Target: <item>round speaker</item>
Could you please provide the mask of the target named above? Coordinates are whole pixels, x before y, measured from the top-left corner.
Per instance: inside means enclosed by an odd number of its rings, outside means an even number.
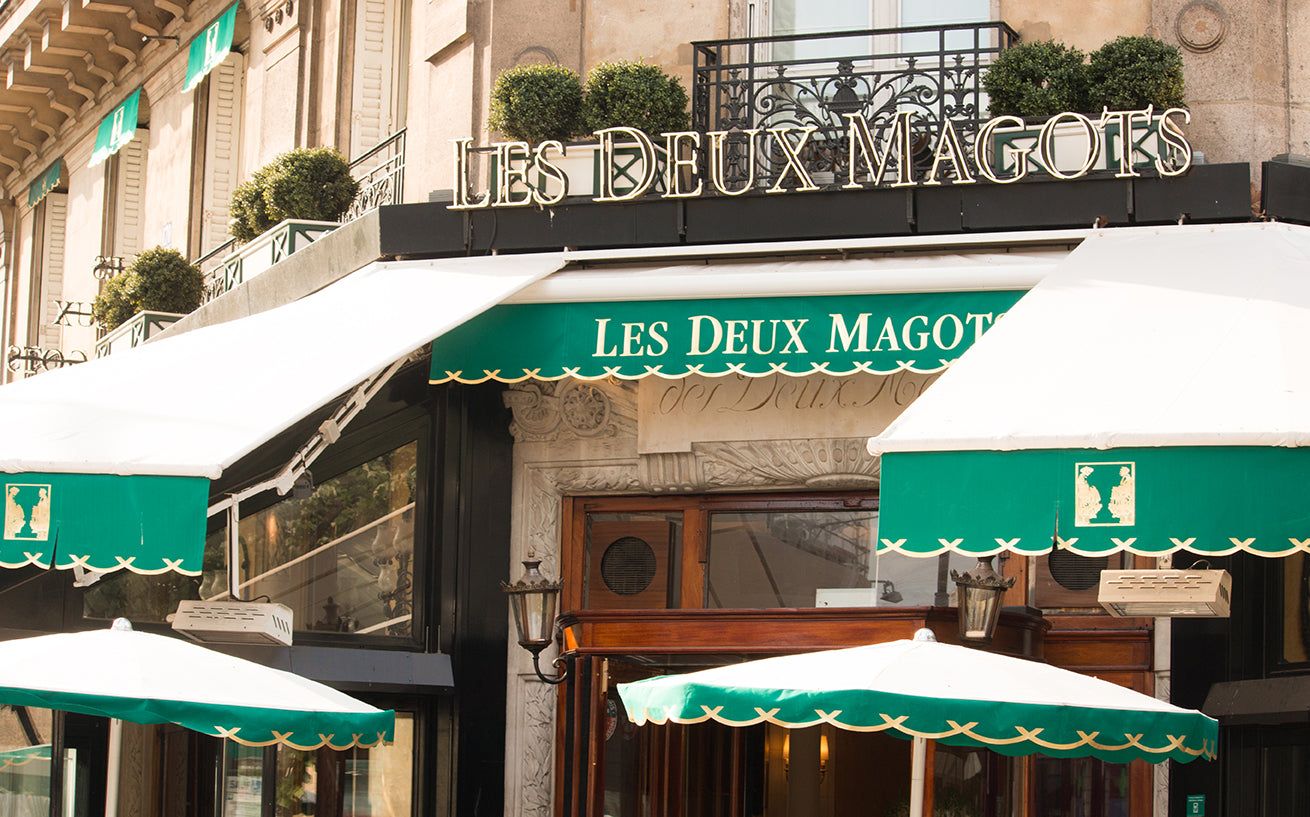
[[[657,565],[654,551],[646,541],[632,536],[625,536],[616,540],[607,547],[601,558],[600,575],[607,588],[617,595],[630,596],[639,594],[650,586],[656,574]]]
[[[1083,556],[1066,550],[1057,550],[1051,552],[1048,559],[1049,571],[1056,582],[1063,588],[1073,591],[1084,591],[1098,586],[1101,571],[1108,566],[1108,556],[1092,557]]]

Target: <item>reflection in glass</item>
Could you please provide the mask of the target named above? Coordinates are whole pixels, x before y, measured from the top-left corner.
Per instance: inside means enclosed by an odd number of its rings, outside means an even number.
[[[1112,764],[1093,758],[1058,758],[1036,755],[1033,759],[1036,782],[1036,814],[1058,814],[1067,817],[1125,817],[1129,814],[1130,764]]]
[[[412,812],[413,778],[413,714],[397,712],[393,744],[341,752],[329,749],[303,751],[282,747],[267,750],[273,762],[272,780],[265,780],[265,750],[225,742],[225,796],[222,817],[260,817],[265,799],[270,799],[274,817],[408,817]]]
[[[223,794],[222,817],[261,817],[262,811],[264,749],[242,745],[227,740],[224,745]]]
[[[51,714],[49,710],[6,706],[0,708],[0,815],[16,817],[44,817],[49,814],[51,793]]]
[[[83,593],[83,615],[88,618],[105,619],[124,617],[135,622],[165,622],[167,616],[175,612],[180,600],[197,598],[202,579],[171,572],[155,575],[144,575],[125,570],[120,570],[103,578]],[[209,569],[209,552],[207,547],[205,570]],[[220,562],[215,572],[222,573],[224,568]]]
[[[415,491],[417,444],[412,442],[315,486],[308,498],[287,497],[269,508],[241,519],[241,598],[265,597],[293,608],[297,629],[383,635],[411,634]],[[217,571],[201,588],[203,597],[222,598],[227,595]],[[223,531],[214,537],[221,543]]]
[[[1015,812],[1015,804],[1022,801],[1021,776],[1015,773],[1016,764],[1022,762],[978,747],[956,747],[939,743],[934,746],[933,777],[934,794],[933,809],[934,817],[1008,817]]]
[[[847,511],[751,512],[712,513],[707,548],[706,607],[729,609],[805,608],[818,606],[869,607],[949,606],[954,604],[953,586],[949,585],[949,569],[966,571],[974,560],[954,554],[916,559],[896,552],[877,553],[877,510]]]
[[[417,444],[412,442],[315,486],[311,495],[303,499],[290,496],[240,522],[242,599],[264,596],[293,608],[296,629],[402,636],[411,635],[415,489]],[[222,527],[206,538],[201,578],[176,574],[140,575],[123,570],[102,579],[83,593],[85,617],[109,619],[122,616],[138,622],[165,622],[182,599],[227,599],[227,529]]]

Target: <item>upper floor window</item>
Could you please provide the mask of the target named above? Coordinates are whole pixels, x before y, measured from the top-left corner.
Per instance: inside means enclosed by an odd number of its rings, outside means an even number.
[[[304,499],[291,496],[240,521],[240,597],[247,599],[263,597],[288,605],[293,611],[298,630],[405,636],[413,634],[412,615],[413,567],[417,461],[417,442],[409,442],[319,484]],[[206,596],[207,586],[201,585],[201,597]]]
[[[296,630],[375,636],[413,637],[415,527],[419,443],[413,439],[318,483],[306,497],[290,495],[241,519],[239,533],[241,560],[238,571],[241,599],[279,602],[292,608]],[[128,617],[137,621],[164,621],[183,598],[227,599],[227,529],[212,531],[206,543],[203,575],[197,578],[173,574],[143,576],[122,571],[90,587],[84,597],[84,615],[95,618]]]

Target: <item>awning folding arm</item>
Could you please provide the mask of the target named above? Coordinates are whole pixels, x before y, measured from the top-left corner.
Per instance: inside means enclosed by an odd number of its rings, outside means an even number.
[[[228,584],[230,596],[233,600],[240,600],[239,571],[240,559],[238,522],[240,517],[239,505],[244,500],[269,490],[276,490],[279,495],[286,495],[309,469],[318,456],[339,439],[344,428],[368,405],[371,400],[412,357],[408,355],[394,362],[359,385],[295,453],[276,475],[231,494],[209,506],[208,517],[226,511],[228,516]]]

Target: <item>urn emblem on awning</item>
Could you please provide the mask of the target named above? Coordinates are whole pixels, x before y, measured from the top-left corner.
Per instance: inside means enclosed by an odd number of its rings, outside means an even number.
[[[50,527],[52,490],[50,484],[5,484],[5,493],[4,536],[6,540],[23,539],[37,541],[47,541]]]
[[[1134,462],[1075,462],[1075,527],[1108,526],[1131,526],[1135,524],[1136,475]]]

